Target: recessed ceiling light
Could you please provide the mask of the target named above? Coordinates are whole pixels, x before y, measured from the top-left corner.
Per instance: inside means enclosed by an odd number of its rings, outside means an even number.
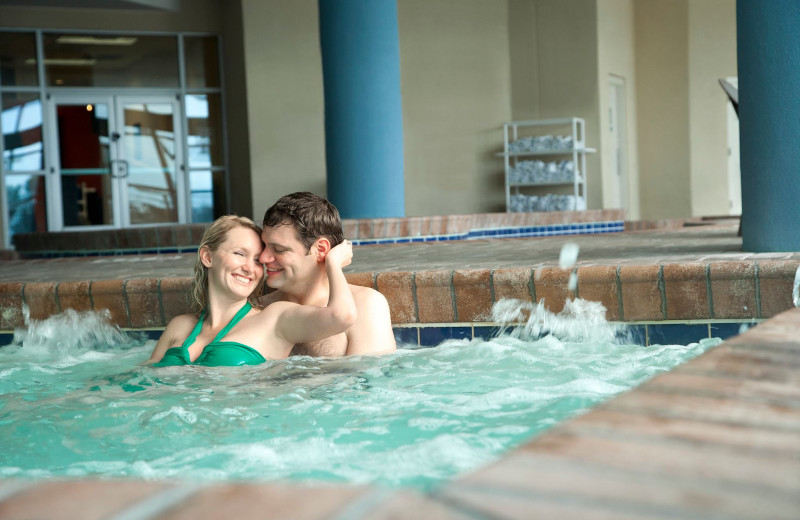
[[[117,37],[101,37],[91,36],[69,35],[61,35],[56,39],[56,43],[63,44],[102,45],[119,46],[129,46],[137,42],[137,37],[125,37],[121,36]]]
[[[91,66],[97,63],[97,59],[83,59],[85,58],[67,59],[47,58],[43,60],[45,65],[77,66]],[[35,65],[38,61],[34,58],[25,59],[25,64],[30,65]]]

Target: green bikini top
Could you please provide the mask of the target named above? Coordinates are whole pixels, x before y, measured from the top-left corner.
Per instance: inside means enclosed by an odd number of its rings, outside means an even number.
[[[192,363],[188,348],[194,343],[201,330],[206,314],[204,310],[191,333],[181,346],[168,349],[160,361],[152,365],[156,367],[184,365],[215,366],[228,366],[255,365],[263,363],[267,360],[257,351],[251,347],[237,342],[219,341],[252,309],[251,305],[248,301],[230,321],[203,350],[198,358]]]

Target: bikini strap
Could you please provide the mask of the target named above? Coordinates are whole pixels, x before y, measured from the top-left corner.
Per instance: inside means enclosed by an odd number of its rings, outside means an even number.
[[[215,343],[222,339],[242,318],[248,314],[252,307],[250,303],[246,302],[244,306],[239,310],[231,320],[216,336],[210,343]]]
[[[186,339],[183,344],[181,348],[185,348],[193,344],[195,340],[201,331],[204,320],[206,313],[206,308],[201,313],[196,324],[191,333]]]

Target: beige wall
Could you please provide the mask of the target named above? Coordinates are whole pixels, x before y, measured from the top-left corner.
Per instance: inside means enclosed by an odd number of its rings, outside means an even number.
[[[537,0],[536,12],[539,73],[539,117],[544,119],[568,117],[585,118],[587,147],[599,149],[599,104],[597,84],[598,79],[597,28],[597,0]],[[602,207],[601,159],[599,153],[587,155],[587,204],[590,209]]]
[[[737,75],[736,38],[736,0],[704,0],[700,2],[689,2],[689,120],[691,180],[691,210],[693,216],[725,215],[730,213],[729,201],[727,121],[727,98],[719,83],[719,79]]]
[[[729,214],[727,163],[727,100],[717,80],[736,75],[736,37],[735,0],[706,0],[699,2],[684,0],[637,0],[635,4],[637,96],[642,215],[645,219]]]
[[[597,3],[598,43],[598,81],[600,117],[599,149],[601,153],[602,169],[602,192],[603,208],[622,207],[627,210],[627,219],[637,220],[640,214],[639,195],[639,177],[637,127],[634,16],[634,0],[603,0]],[[621,158],[624,163],[623,167],[627,174],[627,179],[619,179],[613,167],[612,156],[615,152],[611,140],[609,115],[611,91],[609,82],[611,75],[624,81],[625,101],[624,109],[619,112],[625,116],[626,155]],[[620,199],[620,204],[615,204],[616,199]]]
[[[510,118],[511,99],[507,3],[481,0],[398,0],[398,8],[404,136],[406,214],[410,216],[505,211],[504,184],[502,162],[492,154],[502,149],[502,124]]]
[[[636,49],[636,78],[641,214],[643,219],[677,218],[691,216],[689,119],[688,28],[688,0],[637,0],[634,5]]]
[[[538,31],[536,0],[509,0],[509,50],[511,74],[511,103],[512,119],[517,121],[534,120],[540,118],[539,74],[539,54],[537,42]]]
[[[316,0],[242,0],[243,30],[244,36],[250,158],[252,173],[252,204],[255,215],[261,218],[268,206],[284,194],[300,190],[306,190],[326,195],[325,143],[324,138],[324,106],[317,4]]]

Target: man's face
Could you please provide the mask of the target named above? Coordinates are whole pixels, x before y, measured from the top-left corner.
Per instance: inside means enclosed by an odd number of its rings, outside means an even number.
[[[301,286],[309,278],[316,268],[315,244],[309,252],[299,239],[293,226],[289,225],[281,225],[273,227],[264,227],[261,236],[265,246],[258,260],[266,266],[267,284],[271,288],[291,291],[292,287]]]

